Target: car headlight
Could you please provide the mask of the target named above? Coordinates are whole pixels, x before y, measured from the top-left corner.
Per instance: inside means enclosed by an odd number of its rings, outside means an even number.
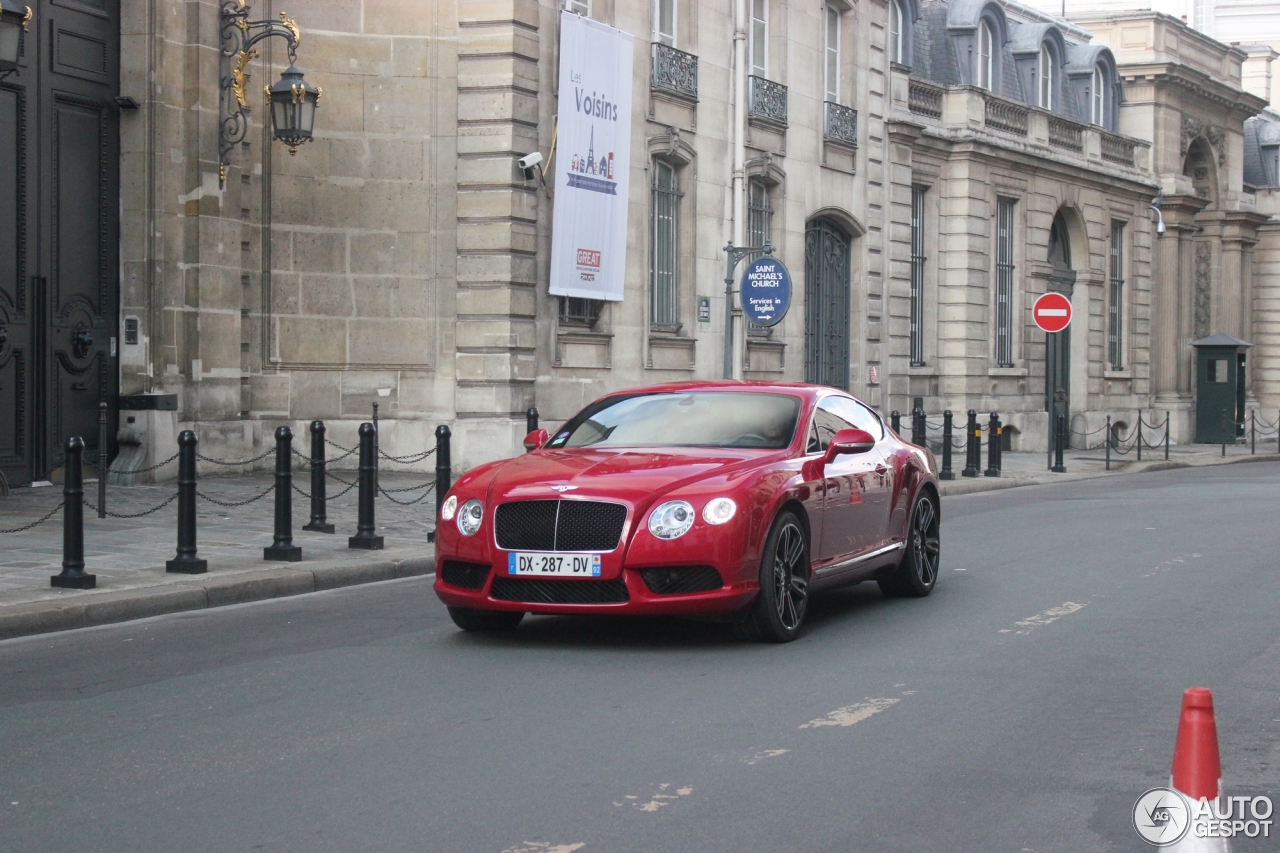
[[[458,501],[456,495],[451,495],[445,501],[441,509],[441,519],[445,521],[453,520],[456,513]]]
[[[711,500],[704,507],[702,515],[705,522],[712,525],[721,525],[732,519],[736,512],[736,503],[728,497],[719,497]]]
[[[463,503],[458,512],[456,521],[459,532],[464,536],[472,536],[479,530],[483,516],[483,508],[480,500],[472,498]]]
[[[649,515],[648,528],[652,535],[660,539],[669,540],[680,537],[690,529],[693,523],[695,515],[693,508],[688,502],[681,500],[664,502],[654,509]]]

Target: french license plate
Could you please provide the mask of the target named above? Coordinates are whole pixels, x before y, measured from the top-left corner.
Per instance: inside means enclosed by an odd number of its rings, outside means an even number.
[[[508,575],[515,575],[582,577],[599,577],[601,573],[601,558],[599,554],[571,554],[512,552],[508,558]]]

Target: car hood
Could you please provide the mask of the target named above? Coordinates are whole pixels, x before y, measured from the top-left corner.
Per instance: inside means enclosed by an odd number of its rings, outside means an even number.
[[[612,498],[641,506],[666,492],[711,476],[726,476],[787,455],[787,451],[733,450],[719,448],[648,448],[595,450],[589,447],[563,450],[538,451],[510,460],[497,468],[489,486],[490,500],[496,502],[539,498],[584,497]],[[554,486],[572,487],[558,491]]]

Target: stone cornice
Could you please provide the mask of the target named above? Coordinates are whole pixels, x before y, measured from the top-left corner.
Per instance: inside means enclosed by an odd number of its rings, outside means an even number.
[[[1149,80],[1159,88],[1163,86],[1177,89],[1182,92],[1196,95],[1217,105],[1240,114],[1241,121],[1263,111],[1269,105],[1266,100],[1243,90],[1217,80],[1206,73],[1179,63],[1144,63],[1120,65],[1118,69],[1126,87],[1138,85]]]

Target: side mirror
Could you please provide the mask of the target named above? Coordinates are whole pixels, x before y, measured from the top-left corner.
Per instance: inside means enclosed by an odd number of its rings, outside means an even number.
[[[832,438],[827,448],[825,462],[829,464],[834,461],[837,456],[864,453],[873,449],[876,441],[872,435],[861,429],[851,428],[837,431]]]
[[[548,442],[549,436],[547,430],[540,428],[529,433],[523,440],[523,445],[527,452],[531,452],[540,448]]]

